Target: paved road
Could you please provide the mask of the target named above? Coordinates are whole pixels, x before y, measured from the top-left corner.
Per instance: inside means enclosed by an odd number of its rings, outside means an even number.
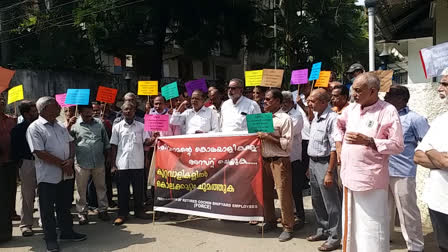
[[[280,227],[276,232],[265,234],[264,238],[256,232],[256,228],[246,223],[214,220],[210,220],[203,218],[189,220],[180,214],[175,222],[165,215],[154,224],[150,221],[144,221],[131,218],[128,223],[120,227],[116,227],[111,224],[100,221],[95,216],[91,216],[91,224],[80,227],[75,219],[75,227],[76,231],[87,234],[88,240],[77,243],[61,243],[62,251],[72,252],[103,251],[203,251],[209,252],[236,251],[316,251],[321,242],[309,243],[304,238],[313,232],[315,225],[314,217],[311,208],[309,195],[305,199],[307,211],[306,215],[309,222],[304,228],[296,232],[292,240],[284,243],[278,242],[277,238],[281,231]],[[0,252],[21,251],[45,251],[42,230],[38,228],[34,230],[39,232],[32,237],[22,237],[17,222],[14,222],[14,239],[6,244],[0,244]],[[394,241],[391,247],[394,252],[407,252],[405,244],[399,232],[395,232],[392,237]],[[426,246],[425,251],[437,251],[434,244],[433,233],[425,235]]]

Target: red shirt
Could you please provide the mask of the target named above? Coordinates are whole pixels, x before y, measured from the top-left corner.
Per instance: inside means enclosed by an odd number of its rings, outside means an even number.
[[[11,142],[10,134],[12,129],[16,126],[17,122],[17,118],[4,114],[0,114],[0,163],[7,162],[11,160],[10,156]]]

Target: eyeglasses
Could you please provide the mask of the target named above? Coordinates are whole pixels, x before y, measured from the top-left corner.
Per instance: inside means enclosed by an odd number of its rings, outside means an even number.
[[[448,86],[448,82],[439,82],[439,84],[444,86],[447,87]]]

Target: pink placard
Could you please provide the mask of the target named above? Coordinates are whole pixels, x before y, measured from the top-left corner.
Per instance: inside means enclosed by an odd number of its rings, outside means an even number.
[[[69,105],[65,104],[66,94],[67,93],[62,93],[64,94],[57,94],[56,93],[55,98],[58,103],[62,108],[66,107],[70,107],[74,105]]]
[[[147,114],[146,113],[144,120],[145,121],[144,126],[145,131],[159,131],[157,132],[164,131],[168,131],[169,127],[169,115],[168,115]]]
[[[292,71],[291,78],[291,84],[296,84],[294,85],[300,84],[304,84],[308,83],[308,69],[302,69],[300,70],[296,70]]]

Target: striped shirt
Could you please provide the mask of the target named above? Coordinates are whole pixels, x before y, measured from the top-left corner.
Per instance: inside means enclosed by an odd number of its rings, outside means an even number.
[[[328,106],[322,113],[319,117],[316,112],[310,128],[310,136],[307,153],[311,157],[325,157],[330,156],[330,151],[336,151],[336,148],[334,138],[335,127],[336,127],[337,114],[330,109],[332,108]]]

